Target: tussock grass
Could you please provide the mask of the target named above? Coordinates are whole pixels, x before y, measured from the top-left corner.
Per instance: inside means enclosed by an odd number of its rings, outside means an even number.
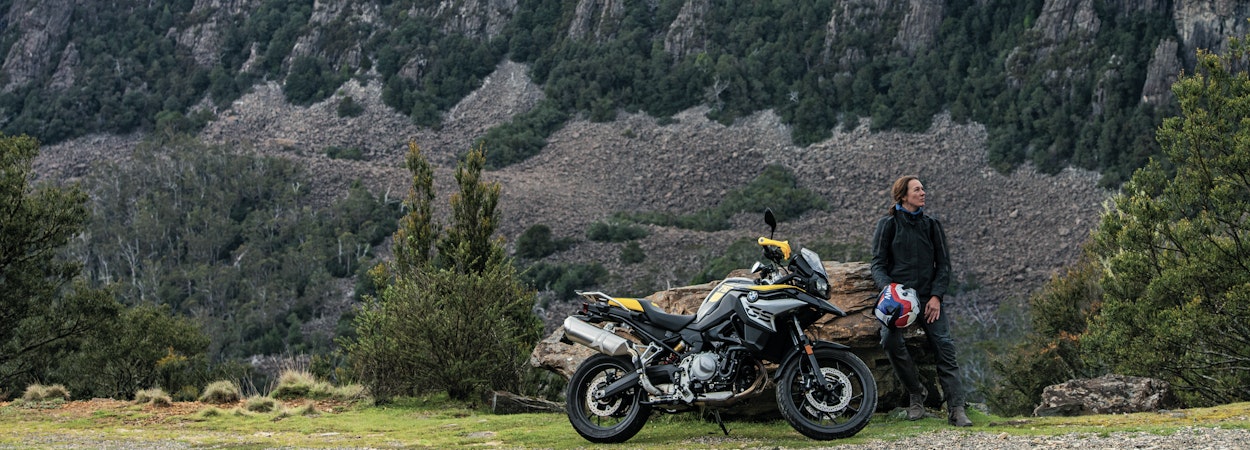
[[[172,399],[162,388],[152,388],[150,389],[143,389],[136,392],[134,402],[136,404],[152,404],[153,406],[164,407],[172,406]]]
[[[312,417],[320,415],[320,413],[312,403],[310,403],[294,408],[284,408],[276,415],[275,419],[282,419],[299,416]]]
[[[363,397],[364,388],[359,385],[350,385],[337,387],[328,382],[317,379],[315,375],[303,370],[284,370],[280,375],[277,386],[270,394],[272,398],[283,400],[307,399],[320,400],[330,399],[348,401],[359,399]]]
[[[201,420],[206,419],[214,418],[224,416],[225,412],[219,408],[215,407],[208,407],[198,411],[195,415],[196,418]]]
[[[222,380],[210,383],[205,389],[202,395],[200,396],[199,401],[204,403],[221,404],[237,403],[241,400],[242,396],[240,389],[234,382]]]
[[[245,408],[247,411],[261,413],[268,413],[273,411],[280,406],[278,402],[272,398],[259,396],[253,396],[248,398],[245,404]]]
[[[32,384],[27,387],[21,399],[27,402],[43,402],[58,399],[62,401],[68,401],[70,398],[70,392],[61,384],[46,385],[38,384]]]

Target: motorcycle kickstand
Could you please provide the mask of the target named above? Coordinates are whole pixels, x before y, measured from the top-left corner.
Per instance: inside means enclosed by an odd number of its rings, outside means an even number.
[[[720,412],[715,410],[712,412],[717,424],[719,425],[725,435],[728,437],[729,433],[724,423],[721,418]]]

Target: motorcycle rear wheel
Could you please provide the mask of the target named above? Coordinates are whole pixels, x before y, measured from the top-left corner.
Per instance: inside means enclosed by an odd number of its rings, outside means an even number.
[[[597,354],[584,361],[570,378],[566,393],[566,411],[571,424],[582,437],[594,443],[621,443],[633,437],[646,424],[651,412],[650,406],[641,403],[644,393],[640,386],[635,386],[614,397],[596,400],[592,397],[594,392],[635,371],[632,361],[628,357]]]
[[[831,440],[853,436],[867,425],[875,411],[877,399],[877,390],[875,380],[867,366],[855,355],[848,351],[829,348],[818,348],[813,351],[822,375],[833,387],[832,391],[825,391],[814,376],[806,358],[797,358],[781,370],[776,391],[778,407],[782,415],[793,428],[807,437],[818,440]]]

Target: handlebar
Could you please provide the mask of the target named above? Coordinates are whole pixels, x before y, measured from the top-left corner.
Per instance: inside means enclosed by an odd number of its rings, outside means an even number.
[[[764,248],[765,256],[769,259],[775,262],[779,262],[790,259],[791,249],[788,241],[780,241],[763,237],[759,237],[757,243]],[[774,251],[780,251],[781,255],[775,255]],[[780,258],[776,258],[776,256],[780,256]]]

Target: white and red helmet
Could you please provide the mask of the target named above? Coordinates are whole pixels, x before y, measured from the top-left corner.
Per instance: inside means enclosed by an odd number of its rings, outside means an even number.
[[[891,283],[883,289],[879,296],[874,312],[876,317],[885,326],[891,328],[905,328],[915,323],[918,316],[920,305],[915,289],[905,288],[899,283]]]

